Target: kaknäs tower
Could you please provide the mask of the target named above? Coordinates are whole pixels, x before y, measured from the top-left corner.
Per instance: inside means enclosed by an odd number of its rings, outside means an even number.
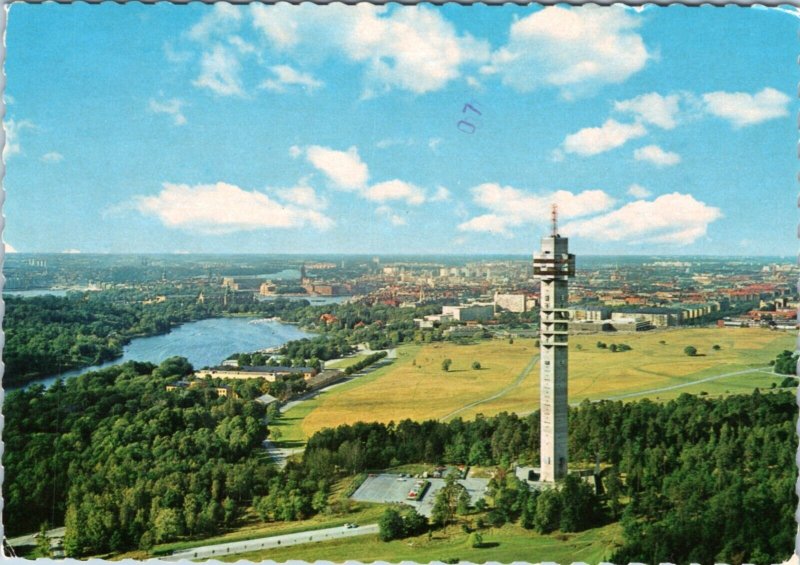
[[[568,434],[568,281],[575,273],[575,256],[568,253],[568,239],[557,235],[557,206],[552,207],[552,225],[551,234],[541,239],[541,250],[533,256],[534,275],[540,282],[540,440],[541,460],[540,481],[551,482],[564,478],[567,474],[568,456],[567,450]]]

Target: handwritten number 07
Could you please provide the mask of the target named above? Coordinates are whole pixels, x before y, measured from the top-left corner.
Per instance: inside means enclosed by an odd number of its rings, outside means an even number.
[[[457,128],[464,133],[473,134],[476,129],[475,125],[465,120],[458,121]],[[462,110],[462,113],[466,113],[468,108],[474,112],[479,115],[483,115],[480,111],[470,104],[465,104]],[[471,129],[466,129],[462,128],[462,124],[470,128]]]

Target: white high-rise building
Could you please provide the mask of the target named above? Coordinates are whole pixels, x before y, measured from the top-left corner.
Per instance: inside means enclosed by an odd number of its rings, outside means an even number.
[[[534,275],[540,282],[540,418],[541,460],[540,481],[552,482],[566,477],[568,462],[567,445],[568,441],[568,278],[575,275],[575,256],[568,253],[568,239],[559,236],[557,232],[557,211],[554,205],[552,216],[552,234],[541,239],[541,251],[534,254]]]

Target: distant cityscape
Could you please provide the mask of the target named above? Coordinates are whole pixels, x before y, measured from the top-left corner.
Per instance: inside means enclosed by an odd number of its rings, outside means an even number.
[[[66,290],[137,289],[149,293],[143,301],[188,300],[221,301],[224,305],[282,298],[325,299],[408,308],[442,304],[442,312],[414,320],[421,329],[443,326],[456,333],[502,323],[502,313],[529,314],[533,322],[540,298],[539,283],[534,280],[532,265],[528,258],[386,257],[345,257],[314,259],[295,257],[245,256],[224,259],[212,256],[40,255],[7,255],[5,292],[33,292],[47,289]],[[800,272],[796,264],[776,258],[722,258],[592,257],[581,257],[574,279],[569,281],[570,329],[573,333],[628,332],[713,322],[725,326],[795,329],[799,300],[793,284]],[[171,289],[160,294],[167,282]]]

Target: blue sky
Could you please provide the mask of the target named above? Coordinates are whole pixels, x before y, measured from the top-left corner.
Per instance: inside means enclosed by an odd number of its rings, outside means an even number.
[[[7,36],[5,242],[18,252],[411,253],[530,253],[546,230],[550,202],[559,203],[561,231],[577,254],[793,254],[796,250],[794,91],[797,18],[781,10],[724,8],[470,7],[289,6],[49,4],[11,5]]]

